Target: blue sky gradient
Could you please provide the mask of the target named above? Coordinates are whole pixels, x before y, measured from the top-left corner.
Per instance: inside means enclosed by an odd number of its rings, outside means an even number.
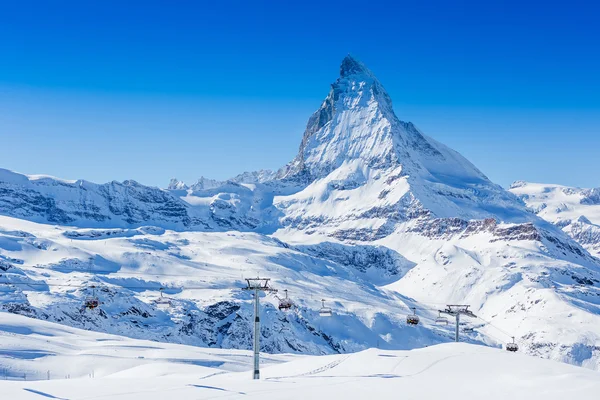
[[[128,179],[163,187],[172,176],[192,183],[201,175],[222,179],[246,170],[280,167],[295,156],[307,118],[317,108],[337,76],[340,60],[349,52],[363,61],[379,78],[392,97],[398,117],[413,122],[427,134],[461,152],[493,180],[505,186],[518,179],[586,187],[600,186],[600,51],[599,6],[587,1],[551,2],[519,2],[443,1],[415,2],[345,1],[341,2],[155,1],[24,1],[0,3],[0,167],[27,173],[43,173],[71,179],[82,178],[99,182]]]

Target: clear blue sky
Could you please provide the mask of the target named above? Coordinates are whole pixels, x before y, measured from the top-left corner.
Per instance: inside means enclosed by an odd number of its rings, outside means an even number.
[[[227,178],[245,170],[280,167],[295,156],[308,117],[319,105],[337,76],[340,60],[349,52],[363,61],[379,77],[393,99],[398,117],[412,121],[427,134],[461,152],[493,180],[505,186],[518,179],[589,187],[600,185],[600,8],[589,1],[388,1],[212,1],[0,1],[0,167],[31,174],[42,173],[71,179],[82,178],[99,182],[128,179],[164,187],[172,176],[190,182],[201,176]]]

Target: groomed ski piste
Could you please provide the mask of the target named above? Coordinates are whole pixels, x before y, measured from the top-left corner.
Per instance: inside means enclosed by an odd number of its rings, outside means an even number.
[[[600,391],[600,374],[592,370],[483,346],[461,343],[448,343],[407,351],[392,351],[373,348],[350,354],[318,356],[262,354],[261,380],[253,380],[251,375],[252,355],[249,351],[204,348],[134,339],[78,329],[7,313],[0,313],[0,340],[2,344],[1,372],[10,371],[12,380],[0,380],[1,399],[43,400],[48,399],[78,400],[89,399],[256,399],[466,399],[597,399]]]

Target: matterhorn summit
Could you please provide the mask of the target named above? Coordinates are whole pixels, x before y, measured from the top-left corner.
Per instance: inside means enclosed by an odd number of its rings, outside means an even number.
[[[331,86],[330,92],[319,108],[309,119],[298,154],[292,162],[278,172],[278,178],[284,181],[293,181],[305,184],[320,192],[320,199],[331,199],[330,203],[336,203],[335,210],[343,210],[346,217],[373,214],[381,215],[386,209],[398,219],[426,213],[435,217],[488,218],[519,222],[529,221],[529,216],[519,199],[488,180],[486,176],[461,155],[423,134],[413,123],[400,121],[394,112],[391,99],[383,86],[366,66],[351,56],[347,56],[342,62],[339,77]],[[363,198],[349,210],[344,210],[344,202],[338,201],[336,194],[347,198],[344,189],[353,189],[352,196]],[[285,208],[290,209],[291,203],[299,202],[301,209],[311,208],[313,201],[305,205],[300,195],[282,202]],[[386,219],[380,223],[390,225],[390,220]],[[294,211],[294,218],[302,218],[298,213]]]

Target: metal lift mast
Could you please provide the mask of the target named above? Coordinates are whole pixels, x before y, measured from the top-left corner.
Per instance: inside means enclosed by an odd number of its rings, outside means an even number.
[[[261,291],[266,292],[277,292],[277,290],[269,287],[270,278],[246,278],[247,283],[247,287],[243,288],[242,290],[254,291],[254,335],[253,339],[254,361],[253,379],[260,379],[259,364],[260,342],[260,328],[259,305],[259,294]]]
[[[459,334],[460,316],[461,314],[470,317],[476,318],[476,315],[469,310],[468,309],[469,305],[447,305],[447,308],[444,310],[439,310],[439,312],[455,316],[456,321],[455,334],[455,342],[459,342]]]

